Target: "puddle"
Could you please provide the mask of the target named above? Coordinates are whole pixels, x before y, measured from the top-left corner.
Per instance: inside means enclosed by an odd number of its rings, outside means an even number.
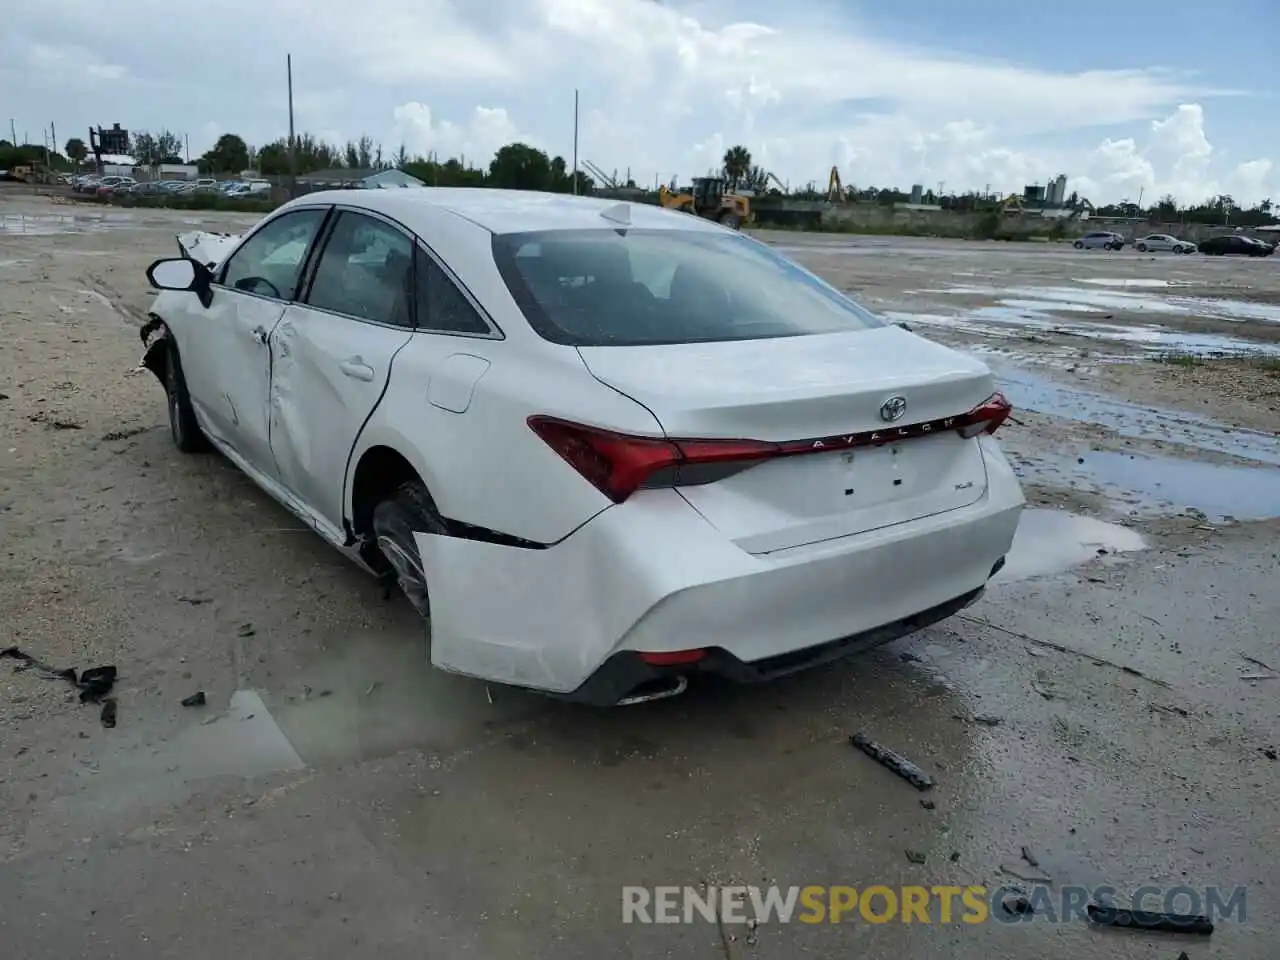
[[[1017,470],[1023,480],[1088,489],[1128,506],[1139,514],[1181,513],[1194,508],[1212,521],[1269,519],[1280,516],[1280,470],[1270,466],[1225,466],[1200,461],[1107,451],[1081,451],[1082,465],[1074,455],[1023,463]]]
[[[0,235],[10,234],[14,235],[45,236],[90,232],[130,227],[134,224],[132,218],[124,216],[81,216],[65,214],[0,214]]]
[[[1067,287],[996,288],[991,286],[956,285],[943,289],[911,291],[915,293],[994,297],[1003,305],[1031,300],[1046,306],[1039,308],[1071,312],[1094,312],[1153,313],[1243,322],[1254,321],[1280,324],[1280,305],[1203,297],[1159,296],[1153,294],[1118,290],[1096,290]]]
[[[997,584],[1017,581],[1061,572],[1104,555],[1142,550],[1146,544],[1140,533],[1119,525],[1062,511],[1028,508],[1023,511],[1005,567],[991,581]]]
[[[1119,324],[1053,317],[1046,312],[1055,307],[1047,301],[1009,300],[998,306],[980,307],[960,315],[949,315],[888,311],[882,315],[892,322],[904,322],[910,325],[939,327],[997,339],[1025,339],[1028,331],[1129,344],[1151,354],[1177,353],[1209,358],[1248,355],[1280,356],[1280,344],[1255,341],[1223,334],[1191,333],[1156,324]],[[1082,306],[1070,311],[1084,313],[1104,313],[1097,308]]]
[[[113,818],[140,807],[180,803],[194,792],[199,781],[226,776],[247,778],[304,768],[303,762],[271,715],[259,694],[251,689],[233,692],[226,713],[190,711],[183,717],[190,724],[156,746],[148,737],[148,724],[134,721],[132,731],[115,740],[97,757],[72,772],[72,779],[78,783],[71,793],[56,802],[78,818],[91,822]]]
[[[1098,286],[1122,288],[1149,288],[1154,289],[1178,286],[1196,286],[1196,282],[1149,278],[1073,278],[1071,282],[1088,284]]]
[[[1161,440],[1280,466],[1280,437],[1262,432],[1228,427],[1208,418],[1185,412],[1135,404],[1101,394],[1061,385],[1047,378],[1012,365],[993,362],[990,366],[1015,407],[1072,420],[1097,424],[1110,428],[1121,436],[1136,439]]]

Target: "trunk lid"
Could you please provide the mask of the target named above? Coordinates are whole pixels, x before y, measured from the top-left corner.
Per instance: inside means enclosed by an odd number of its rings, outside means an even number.
[[[709,522],[749,553],[766,553],[872,530],[967,506],[983,496],[987,481],[980,443],[949,430],[899,439],[897,431],[903,426],[964,414],[987,399],[995,389],[990,371],[978,361],[894,326],[844,333],[742,341],[669,345],[578,348],[593,377],[650,408],[669,437],[747,439],[781,442],[827,439],[823,452],[763,461],[728,477],[697,486],[680,486],[680,493]],[[884,444],[842,449],[838,438],[869,431],[884,432]],[[905,411],[891,423],[881,416],[881,406],[894,397],[905,399]]]

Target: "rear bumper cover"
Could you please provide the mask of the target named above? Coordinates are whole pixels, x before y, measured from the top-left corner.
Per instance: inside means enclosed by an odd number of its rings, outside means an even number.
[[[776,655],[759,661],[745,662],[729,651],[719,647],[708,649],[706,657],[696,663],[677,666],[654,666],[645,661],[638,651],[624,650],[616,652],[578,688],[569,694],[560,695],[563,699],[592,706],[613,706],[638,690],[681,676],[713,675],[741,684],[759,683],[834,662],[866,652],[918,631],[947,618],[977,601],[985,590],[984,586],[924,611],[838,640]],[[1004,565],[1003,557],[992,570],[992,576]]]
[[[846,655],[923,627],[974,599],[1011,546],[1024,500],[1017,478],[991,438],[982,437],[989,484],[983,497],[967,507],[821,543],[758,555],[747,553],[715,529],[674,490],[645,491],[621,505],[604,510],[560,543],[540,551],[423,532],[415,534],[431,589],[431,660],[440,669],[491,681],[598,701],[608,699],[592,690],[611,690],[615,681],[591,679],[599,671],[622,670],[626,653],[718,649],[710,664],[729,676],[766,678],[787,671],[791,654],[802,665]]]

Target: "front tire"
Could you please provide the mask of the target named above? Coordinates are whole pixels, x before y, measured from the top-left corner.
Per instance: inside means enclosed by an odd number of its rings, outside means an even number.
[[[1144,244],[1139,244],[1136,248],[1138,252],[1142,252],[1143,253],[1147,252],[1148,247]]]
[[[373,511],[372,526],[376,545],[394,572],[401,591],[424,619],[430,618],[430,605],[427,578],[414,533],[419,532],[445,534],[447,529],[424,485],[420,481],[412,480],[401,485],[391,497],[379,503]]]
[[[734,211],[726,211],[720,215],[719,220],[720,224],[734,230],[740,230],[741,224],[740,218]]]
[[[165,373],[165,379],[170,427],[172,440],[179,451],[190,454],[205,452],[209,449],[209,444],[196,419],[183,373],[176,345],[170,338]]]
[[[1084,248],[1083,242],[1079,240],[1076,240],[1073,245],[1075,249],[1079,250]]]

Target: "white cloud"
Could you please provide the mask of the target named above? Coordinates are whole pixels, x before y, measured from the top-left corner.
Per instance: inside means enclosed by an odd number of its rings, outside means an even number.
[[[459,153],[482,165],[502,143],[521,139],[568,158],[572,153],[573,89],[581,89],[581,155],[643,183],[703,173],[733,144],[746,143],[755,159],[794,185],[825,182],[832,163],[850,183],[1010,190],[1063,173],[1096,202],[1169,192],[1192,200],[1228,188],[1244,203],[1280,190],[1271,161],[1280,139],[1267,128],[1224,134],[1215,85],[1166,70],[1135,66],[1134,53],[1116,52],[1113,70],[1065,71],[889,42],[847,15],[828,16],[815,0],[750,10],[726,0],[498,0],[479,5],[458,0],[364,0],[355,14],[338,0],[227,0],[195,31],[162,0],[116,0],[105,7],[72,0],[44,0],[9,10],[0,50],[0,85],[22,89],[31,127],[54,118],[62,130],[118,121],[133,129],[171,129],[191,134],[193,152],[208,148],[198,124],[204,116],[260,145],[287,132],[283,52],[254,41],[253,37],[289,35],[293,52],[297,129],[373,135],[390,154],[403,142],[411,152]],[[78,86],[65,81],[70,63],[83,67]],[[210,58],[212,50],[236,51],[234,61]],[[111,63],[91,54],[91,50],[111,50]]]
[[[461,157],[474,166],[487,166],[488,161],[501,146],[518,140],[539,147],[536,137],[522,134],[503,108],[476,107],[468,121],[462,124],[435,119],[429,106],[418,102],[410,102],[394,108],[394,140],[403,144],[410,155],[426,156],[434,153],[438,158]]]

